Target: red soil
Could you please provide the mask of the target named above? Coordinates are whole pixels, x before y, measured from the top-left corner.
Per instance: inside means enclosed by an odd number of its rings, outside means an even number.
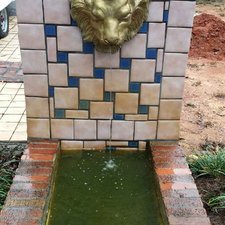
[[[224,60],[225,58],[225,22],[219,18],[215,16],[208,14],[204,13],[194,17],[194,23],[192,35],[191,47],[190,51],[189,56],[193,58],[204,58],[214,60]]]

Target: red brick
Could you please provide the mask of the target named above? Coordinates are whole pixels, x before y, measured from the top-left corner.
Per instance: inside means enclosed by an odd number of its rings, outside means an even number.
[[[52,172],[52,168],[50,167],[39,167],[41,168],[33,167],[20,167],[20,168],[16,170],[16,174],[19,175],[50,175]]]
[[[49,182],[50,178],[50,176],[39,175],[38,177],[38,175],[34,176],[25,176],[17,175],[15,176],[13,181],[18,182]]]
[[[49,185],[48,183],[40,183],[28,182],[30,183],[15,182],[17,183],[13,183],[10,189],[11,190],[13,191],[18,190],[38,190],[47,189]]]
[[[211,225],[211,224],[208,218],[203,216],[204,217],[179,217],[169,216],[168,219],[170,223],[170,225]]]
[[[37,155],[39,154],[34,154],[30,155],[23,155],[21,158],[21,160],[32,161],[53,161],[54,157],[53,155],[49,155],[45,154],[41,155],[42,154]]]
[[[47,155],[55,154],[57,153],[57,149],[47,148],[40,149],[38,148],[29,148],[25,150],[24,153],[25,154],[27,155],[32,154],[49,154]]]
[[[48,192],[46,191],[48,190],[40,190],[30,189],[29,191],[27,190],[19,190],[13,191],[11,190],[8,194],[9,197],[12,198],[24,198],[22,199],[29,198],[43,198],[47,197]]]

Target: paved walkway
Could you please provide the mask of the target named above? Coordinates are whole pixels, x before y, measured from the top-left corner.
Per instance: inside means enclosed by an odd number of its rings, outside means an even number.
[[[23,78],[23,75],[21,67],[21,59],[19,47],[17,25],[17,21],[15,15],[10,18],[10,28],[9,35],[5,38],[0,40],[0,141],[27,141],[26,124],[25,100],[24,91],[24,86],[22,82]]]

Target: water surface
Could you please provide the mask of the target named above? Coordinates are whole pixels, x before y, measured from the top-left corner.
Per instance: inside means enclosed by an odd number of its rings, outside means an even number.
[[[71,153],[67,153],[62,155],[59,163],[54,192],[51,210],[49,216],[49,225],[163,225],[156,193],[153,170],[152,169],[146,152],[113,152],[112,155],[104,151],[101,152],[97,151],[78,151]]]

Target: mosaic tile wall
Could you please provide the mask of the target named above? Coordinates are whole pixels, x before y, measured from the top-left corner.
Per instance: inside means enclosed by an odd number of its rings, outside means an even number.
[[[83,41],[77,23],[70,18],[70,7],[69,0],[17,0],[17,11],[19,26],[19,35],[25,80],[25,86],[28,132],[29,138],[60,139],[63,149],[86,148],[103,148],[109,146],[116,148],[144,148],[146,141],[151,140],[167,141],[168,140],[179,140],[179,122],[182,103],[182,96],[191,35],[191,30],[195,5],[195,1],[151,1],[148,20],[143,25],[135,38],[123,45],[122,49],[118,53],[111,55],[96,52],[92,44]]]

